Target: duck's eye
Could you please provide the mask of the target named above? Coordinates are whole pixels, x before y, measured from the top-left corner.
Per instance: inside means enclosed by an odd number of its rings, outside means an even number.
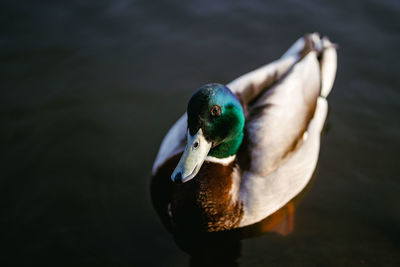
[[[217,105],[213,105],[215,106],[212,106],[211,111],[210,109],[211,116],[216,117],[221,115],[221,107]]]

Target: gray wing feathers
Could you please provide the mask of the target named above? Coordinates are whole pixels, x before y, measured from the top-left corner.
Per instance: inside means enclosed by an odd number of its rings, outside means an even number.
[[[327,112],[327,102],[323,97],[319,97],[314,117],[310,122],[307,129],[308,136],[304,141],[303,145],[288,159],[286,163],[267,176],[261,176],[248,171],[243,173],[239,197],[243,201],[245,213],[239,226],[246,226],[258,222],[276,211],[302,191],[309,181],[315,168],[317,163],[320,141],[320,133],[325,121]]]
[[[314,49],[292,66],[286,75],[285,75],[264,92],[260,89],[261,95],[249,104],[246,128],[248,135],[248,143],[247,151],[250,155],[249,166],[243,173],[238,197],[243,201],[245,214],[239,226],[245,226],[258,222],[276,211],[302,191],[309,181],[317,163],[320,143],[320,134],[326,118],[328,107],[325,97],[330,93],[335,78],[337,63],[336,47],[326,38],[320,40],[318,35],[314,34],[311,37]],[[317,52],[321,56],[318,62]]]
[[[316,52],[311,52],[295,65],[285,77],[261,96],[254,104],[248,107],[249,111],[248,121],[246,127],[250,144],[248,148],[251,154],[251,172],[265,176],[284,163],[287,157],[301,144],[303,136],[309,122],[313,115],[316,103],[320,90],[320,72]]]

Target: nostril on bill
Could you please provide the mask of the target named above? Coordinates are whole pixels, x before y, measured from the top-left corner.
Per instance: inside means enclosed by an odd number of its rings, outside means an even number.
[[[199,146],[199,142],[197,141],[196,141],[193,146],[195,149]]]

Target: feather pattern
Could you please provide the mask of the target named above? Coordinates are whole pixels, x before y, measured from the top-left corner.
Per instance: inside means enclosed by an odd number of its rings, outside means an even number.
[[[313,51],[293,67],[286,77],[263,94],[254,104],[249,107],[248,123],[246,125],[246,129],[249,134],[249,145],[247,149],[251,155],[251,166],[250,171],[256,175],[266,176],[286,161],[286,159],[299,144],[310,120],[314,113],[317,97],[319,96],[320,86],[319,66],[315,52]]]

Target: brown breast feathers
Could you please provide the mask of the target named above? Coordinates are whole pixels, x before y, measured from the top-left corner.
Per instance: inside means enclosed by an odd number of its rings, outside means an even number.
[[[168,229],[172,230],[176,227],[180,230],[192,230],[196,229],[208,232],[226,230],[237,227],[243,215],[243,204],[236,201],[233,201],[231,191],[233,184],[233,173],[236,161],[226,166],[215,163],[205,162],[196,177],[189,181],[183,184],[176,184],[172,182],[170,176],[177,164],[181,155],[180,154],[173,157],[160,167],[156,174],[152,177],[151,190],[153,203],[162,220]],[[172,213],[172,218],[168,215]]]

